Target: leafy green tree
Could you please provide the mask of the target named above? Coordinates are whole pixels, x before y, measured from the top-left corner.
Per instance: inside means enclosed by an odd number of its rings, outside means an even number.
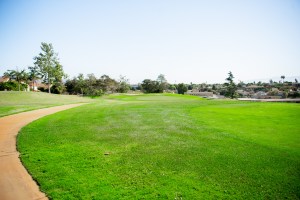
[[[87,78],[85,80],[83,93],[86,95],[91,96],[101,96],[103,93],[102,86],[100,82],[93,73],[91,74],[87,74]]]
[[[53,81],[52,83],[54,88],[53,88],[52,92],[57,94],[61,94],[66,90],[65,86],[63,82],[63,78],[67,78],[67,75],[64,73],[62,65],[57,61],[56,61],[54,66],[53,75]]]
[[[192,90],[194,86],[195,85],[191,82],[188,86],[188,90]]]
[[[54,67],[53,73],[54,81],[57,82],[62,82],[63,78],[67,78],[67,74],[65,74],[63,70],[63,66],[58,62],[60,61],[56,61]]]
[[[91,77],[92,79],[95,78],[94,81],[87,79],[86,80],[84,76],[81,72],[77,77],[75,77],[71,80],[66,80],[65,86],[68,93],[73,94],[81,94],[82,96],[87,94],[89,90],[88,88],[90,83],[90,88],[93,88],[95,83],[96,83],[96,77],[93,76],[93,78]],[[90,81],[92,82],[89,82]]]
[[[10,81],[9,81],[7,82],[1,82],[0,85],[0,91],[8,90],[9,91],[17,91],[18,89],[19,84],[18,86],[17,82],[13,81],[14,82]],[[23,87],[22,88],[23,90]]]
[[[236,85],[233,80],[234,78],[234,77],[231,71],[228,73],[228,77],[226,79],[227,83],[223,84],[226,86],[226,91],[225,96],[230,98],[234,98],[236,95],[237,86]]]
[[[179,83],[177,86],[177,90],[178,94],[185,94],[183,93],[187,92],[188,88],[187,87],[184,83]]]
[[[142,91],[145,93],[160,93],[163,91],[161,91],[159,86],[160,86],[159,82],[158,81],[154,81],[149,79],[145,79],[145,81],[144,79],[141,85],[142,89]]]
[[[159,74],[157,78],[157,81],[160,83],[167,82],[167,81],[164,74]]]
[[[120,76],[118,83],[118,87],[117,91],[121,93],[125,93],[129,91],[130,89],[129,80],[125,78],[127,77],[123,76]]]
[[[164,75],[162,74],[160,74],[157,78],[157,80],[156,80],[159,84],[159,92],[161,93],[168,88],[168,83]]]
[[[142,83],[141,84],[142,91],[145,93],[151,93],[153,89],[151,88],[153,88],[152,84],[152,80],[148,79],[144,79]]]
[[[114,93],[117,92],[118,87],[118,83],[115,79],[111,78],[108,76],[107,75],[107,79],[105,81],[107,90],[106,91],[110,93]]]
[[[77,77],[77,83],[75,87],[80,90],[82,96],[84,93],[84,89],[86,86],[86,82],[84,78],[84,76],[81,72]]]
[[[214,92],[217,88],[215,84],[212,85],[212,89]]]
[[[176,89],[176,85],[172,84],[169,84],[168,89],[171,90],[176,91],[177,87]]]
[[[103,75],[95,82],[97,82],[96,86],[98,86],[96,87],[100,89],[105,93],[113,93],[117,91],[118,85],[117,81],[116,81],[108,76],[109,75]]]
[[[53,47],[51,43],[49,44],[42,42],[41,45],[41,49],[42,51],[38,56],[34,57],[35,62],[33,63],[40,68],[39,69],[39,70],[42,75],[43,80],[44,78],[44,83],[48,84],[48,92],[51,93],[51,89],[50,91],[51,85],[55,82],[61,82],[61,81],[65,74],[64,74],[62,65],[60,64],[58,59],[57,57],[57,53],[55,53]]]
[[[75,88],[76,86],[76,77],[74,77],[74,78],[70,80],[71,79],[66,80],[65,84],[66,90],[69,94],[77,94],[77,92]]]

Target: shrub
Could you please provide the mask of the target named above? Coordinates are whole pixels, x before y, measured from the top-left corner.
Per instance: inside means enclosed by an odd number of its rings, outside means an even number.
[[[17,91],[19,90],[18,83],[16,82],[4,82],[0,83],[0,91],[5,91],[3,90],[12,91]],[[25,84],[20,84],[20,90],[22,91],[27,88],[27,85]]]

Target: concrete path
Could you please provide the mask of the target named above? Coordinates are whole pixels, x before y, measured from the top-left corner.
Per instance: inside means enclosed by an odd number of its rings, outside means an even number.
[[[48,199],[45,194],[40,191],[37,184],[28,173],[22,164],[19,158],[19,153],[16,149],[16,137],[19,131],[22,127],[35,120],[44,116],[58,112],[64,110],[82,105],[83,104],[74,104],[70,105],[66,105],[48,108],[25,112],[4,117],[0,118],[0,200],[43,200]]]

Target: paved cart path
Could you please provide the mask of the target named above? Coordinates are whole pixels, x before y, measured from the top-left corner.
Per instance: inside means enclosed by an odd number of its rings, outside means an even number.
[[[16,148],[16,137],[19,131],[22,127],[35,120],[44,116],[55,113],[60,111],[79,106],[84,104],[74,104],[70,105],[65,105],[25,112],[4,117],[0,118],[0,200],[41,200],[48,199],[45,194],[40,191],[37,184],[28,173],[22,164],[19,158],[19,153]]]

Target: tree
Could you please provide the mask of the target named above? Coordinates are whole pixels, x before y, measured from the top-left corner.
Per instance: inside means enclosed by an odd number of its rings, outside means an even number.
[[[35,62],[33,63],[40,68],[39,69],[39,70],[42,75],[43,80],[44,78],[44,83],[48,84],[48,92],[51,93],[50,89],[52,84],[56,81],[60,82],[61,81],[63,76],[65,76],[62,65],[60,64],[58,59],[57,57],[57,53],[55,53],[53,47],[51,43],[49,44],[42,42],[41,45],[41,49],[42,51],[38,56],[34,57]]]
[[[142,91],[145,93],[152,93],[153,89],[153,87],[152,80],[148,79],[144,79],[142,83],[141,84]]]
[[[194,84],[191,82],[188,86],[188,90],[193,90]]]
[[[123,76],[120,76],[118,83],[118,87],[117,91],[121,93],[125,93],[129,91],[130,89],[129,80],[125,78],[127,77]]]
[[[77,82],[76,84],[77,81],[75,76],[72,80],[68,79],[67,81],[66,79],[65,85],[66,89],[69,94],[77,94],[77,93],[76,89],[77,90],[76,86]]]
[[[25,70],[18,71],[20,70],[17,69],[15,70],[9,70],[3,74],[5,75],[3,76],[6,76],[10,78],[10,80],[14,80],[18,82],[18,91],[20,91],[21,82],[23,81],[27,81],[28,77],[28,76]]]
[[[237,85],[238,88],[242,88],[246,85],[245,84],[243,81],[239,81],[239,83]]]
[[[180,83],[179,85],[178,83],[177,90],[178,94],[183,94],[188,91],[186,90],[188,89],[186,85],[184,83]]]
[[[145,93],[161,93],[162,91],[160,89],[159,85],[160,85],[158,81],[154,81],[149,79],[145,79],[145,81],[144,79],[141,85],[142,89],[142,91]]]
[[[63,72],[63,68],[61,64],[57,61],[55,61],[55,64],[53,70],[53,76],[52,80],[53,88],[52,92],[58,94],[62,94],[65,90],[65,86],[63,82],[63,78],[67,78],[67,75]]]
[[[168,89],[171,90],[176,91],[177,89],[175,85],[173,84],[169,84]]]
[[[68,93],[73,94],[81,94],[83,96],[85,94],[87,94],[88,88],[88,79],[85,79],[84,75],[81,73],[76,77],[75,77],[71,80],[68,79],[65,83],[65,86]],[[91,87],[92,89],[93,85],[93,83]],[[96,82],[97,81],[93,82],[96,83]]]
[[[217,88],[215,84],[213,84],[212,89],[213,90],[215,91]]]
[[[237,87],[233,80],[234,78],[234,77],[231,71],[228,73],[228,77],[226,79],[227,83],[225,83],[226,89],[225,96],[227,97],[234,98],[236,94],[235,95],[237,88]]]
[[[281,76],[282,82],[283,84],[284,82],[285,76],[283,75]]]
[[[75,87],[80,90],[82,97],[83,95],[83,91],[86,86],[86,83],[84,79],[84,76],[81,72],[77,77],[77,83]]]
[[[18,86],[17,82],[7,81],[9,82],[1,82],[0,85],[0,91],[4,91],[6,90],[10,91],[14,91],[18,90]]]
[[[164,75],[162,74],[161,74],[157,77],[157,81],[159,84],[159,92],[161,93],[168,88],[168,84],[166,79]]]
[[[93,73],[91,74],[87,74],[87,79],[85,80],[86,84],[86,94],[90,96],[99,96],[103,94],[103,91],[100,86],[96,86],[98,85],[97,81],[98,82],[96,77]]]
[[[8,70],[3,74],[4,76],[9,78],[9,82],[10,81],[15,79],[15,75],[13,71],[15,70]]]
[[[30,66],[28,67],[29,71],[29,80],[32,81],[32,88],[34,91],[36,80],[37,80],[41,78],[41,74],[39,70],[38,66],[33,66],[35,67]]]
[[[108,93],[113,93],[117,91],[118,85],[117,81],[116,81],[108,76],[109,75],[102,75],[97,81],[97,87],[101,87],[99,88],[102,89],[103,92]]]

